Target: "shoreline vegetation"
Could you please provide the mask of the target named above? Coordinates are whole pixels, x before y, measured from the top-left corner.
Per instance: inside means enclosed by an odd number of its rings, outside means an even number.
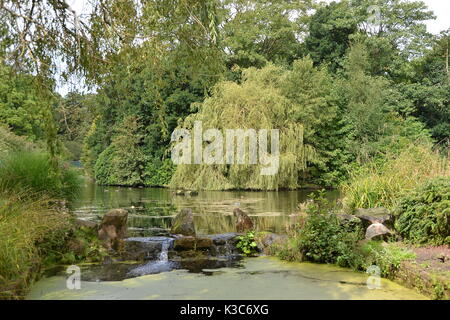
[[[175,190],[244,190],[267,191],[295,190],[307,187],[339,189],[343,196],[335,203],[327,203],[319,189],[292,214],[298,221],[289,227],[288,238],[270,248],[269,253],[286,260],[336,264],[362,272],[375,263],[383,276],[402,281],[436,299],[448,299],[450,227],[450,85],[449,59],[450,29],[434,35],[427,32],[425,22],[435,17],[422,1],[410,0],[343,0],[338,2],[237,0],[135,1],[92,1],[91,12],[81,15],[82,23],[68,21],[75,11],[57,1],[32,1],[5,0],[0,3],[0,299],[24,299],[29,287],[49,266],[87,261],[100,262],[109,256],[96,231],[78,224],[69,203],[78,197],[83,175],[101,185],[116,185],[139,188],[161,186]],[[177,129],[191,131],[199,120],[206,129],[216,129],[225,137],[225,130],[279,130],[279,169],[274,175],[260,176],[262,165],[218,162],[213,165],[175,165],[170,158],[172,148],[171,133]],[[373,218],[368,226],[358,211],[384,208],[389,218]],[[244,235],[239,248],[251,255],[259,234]],[[64,97],[57,88],[66,87],[72,78],[77,82]],[[373,4],[379,7],[381,21],[373,25]],[[201,139],[201,151],[218,141]],[[80,168],[71,167],[72,160],[82,163]]]

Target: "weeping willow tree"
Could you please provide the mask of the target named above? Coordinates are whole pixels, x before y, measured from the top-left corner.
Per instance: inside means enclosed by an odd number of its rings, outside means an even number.
[[[334,115],[335,109],[326,98],[330,95],[330,80],[325,70],[314,69],[311,59],[307,58],[295,62],[291,71],[273,65],[269,65],[261,69],[250,68],[243,71],[243,79],[241,84],[225,81],[218,83],[213,90],[213,94],[202,103],[194,105],[199,111],[189,116],[179,125],[179,129],[193,130],[196,123],[201,122],[204,134],[208,129],[217,129],[222,133],[224,150],[228,145],[226,131],[230,129],[257,130],[266,129],[269,133],[273,129],[279,129],[279,162],[278,171],[272,175],[261,175],[261,169],[265,166],[259,162],[252,164],[248,147],[251,138],[247,137],[240,141],[245,143],[245,164],[230,163],[223,159],[222,164],[179,164],[171,181],[171,187],[210,190],[241,189],[264,190],[293,189],[300,187],[300,177],[307,172],[310,164],[320,160],[318,154],[313,146],[305,141],[305,137],[314,132],[314,125],[327,120]],[[203,150],[215,142],[203,135],[202,144]],[[195,142],[191,142],[193,149]]]

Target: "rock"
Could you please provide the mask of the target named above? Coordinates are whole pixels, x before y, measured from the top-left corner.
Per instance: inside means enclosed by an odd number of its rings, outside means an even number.
[[[213,242],[211,238],[205,237],[196,237],[188,236],[186,237],[181,237],[177,239],[175,239],[174,244],[174,249],[182,251],[183,250],[203,250],[211,248],[213,246]]]
[[[235,233],[233,232],[231,233],[220,234],[210,235],[205,236],[209,238],[213,241],[214,246],[215,245],[236,244],[238,241],[237,237],[243,234],[238,233]]]
[[[389,236],[393,234],[386,226],[380,223],[374,223],[367,228],[365,238],[368,240],[384,240]]]
[[[109,249],[113,249],[118,250],[120,245],[121,240],[125,237],[127,228],[127,224],[128,212],[122,209],[116,209],[112,210],[104,215],[98,232],[99,239],[103,241],[104,246]]]
[[[236,230],[239,232],[245,232],[253,229],[253,223],[246,213],[239,208],[235,208],[233,211],[233,215],[237,218],[236,221]]]
[[[99,226],[99,224],[93,221],[80,219],[75,219],[74,224],[79,227],[84,227],[89,229],[98,230]]]
[[[365,227],[361,219],[358,217],[354,215],[340,214],[336,214],[336,216],[339,220],[341,226],[345,227],[347,231],[352,232],[358,229],[358,228],[366,228],[372,223],[370,223]]]
[[[257,235],[256,240],[259,252],[269,253],[268,250],[273,244],[282,244],[285,240],[286,242],[287,236],[285,235],[280,235],[273,233],[269,232],[265,232]]]
[[[393,220],[393,215],[391,215],[388,209],[381,207],[380,208],[360,209],[356,209],[355,214],[361,220],[363,224],[364,228],[366,228],[375,223],[380,223],[385,225],[393,229],[394,218]]]
[[[122,259],[127,260],[134,260],[138,261],[147,260],[156,260],[159,256],[162,246],[162,242],[148,242],[138,241],[130,240],[132,241],[127,240],[125,243],[123,252],[121,255]]]
[[[181,189],[173,192],[173,195],[180,196],[197,196],[198,194],[198,192],[193,190],[181,190]]]
[[[180,213],[174,218],[171,230],[170,232],[173,234],[179,234],[187,236],[195,236],[196,234],[192,210],[188,208],[183,208]]]
[[[131,227],[133,228],[128,228],[128,235],[131,237],[148,237],[161,236],[166,237],[170,236],[169,230],[162,228],[153,227],[149,228],[143,228]]]

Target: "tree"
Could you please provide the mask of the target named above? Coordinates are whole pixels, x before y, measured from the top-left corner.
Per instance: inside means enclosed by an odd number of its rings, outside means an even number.
[[[180,187],[204,189],[253,189],[262,190],[295,189],[302,183],[302,179],[308,172],[312,164],[322,160],[323,154],[314,148],[315,134],[322,124],[335,118],[336,108],[330,97],[331,80],[325,69],[315,69],[310,59],[303,59],[294,62],[292,70],[287,70],[270,64],[261,69],[251,68],[244,70],[244,76],[241,84],[225,81],[218,83],[212,96],[206,99],[199,107],[199,112],[188,116],[180,128],[192,129],[196,121],[202,121],[203,129],[216,128],[226,137],[226,129],[268,129],[280,129],[279,171],[275,174],[265,176],[260,174],[262,164],[228,164],[224,159],[223,164],[200,164],[192,165],[184,164],[178,165],[171,182],[172,187]],[[206,147],[216,140],[204,143]],[[245,157],[251,158],[247,150]]]
[[[300,39],[306,31],[306,20],[313,1],[307,0],[292,1],[286,0],[225,0],[223,11],[223,26],[220,30],[222,37],[222,45],[227,55],[227,64],[230,68],[233,64],[243,68],[254,67],[262,67],[268,62],[283,64],[289,64],[299,57],[300,49]]]
[[[328,5],[318,8],[309,23],[309,33],[305,41],[306,54],[310,55],[315,64],[330,63],[331,70],[335,71],[341,65],[341,60],[345,55],[350,43],[350,35],[356,33],[359,20],[353,13],[349,4],[346,0],[338,3],[334,2]]]

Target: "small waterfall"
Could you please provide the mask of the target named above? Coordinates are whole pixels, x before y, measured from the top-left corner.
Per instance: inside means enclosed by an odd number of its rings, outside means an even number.
[[[159,257],[159,261],[162,262],[168,262],[168,249],[170,248],[171,244],[173,241],[173,239],[169,239],[162,241],[161,251]]]

